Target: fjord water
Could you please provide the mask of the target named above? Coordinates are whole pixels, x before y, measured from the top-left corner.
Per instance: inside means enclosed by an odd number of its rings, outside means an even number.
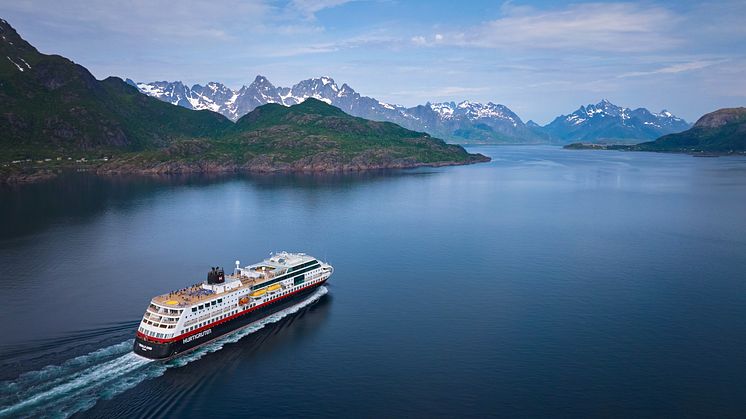
[[[186,417],[265,416],[528,416],[569,415],[640,416],[744,416],[746,330],[746,158],[697,158],[681,155],[561,150],[553,147],[473,147],[494,158],[491,163],[470,166],[347,175],[118,178],[72,175],[46,183],[1,189],[0,279],[0,416],[79,415],[83,417],[178,416]],[[202,280],[210,266],[255,262],[274,250],[304,251],[333,263],[336,269],[325,294],[252,329],[168,364],[146,362],[128,353],[135,328],[151,296]]]

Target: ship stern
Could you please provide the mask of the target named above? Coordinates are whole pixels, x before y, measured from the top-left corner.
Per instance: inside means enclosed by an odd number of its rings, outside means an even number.
[[[133,347],[133,352],[145,358],[156,360],[165,360],[171,358],[174,354],[175,350],[173,342],[163,343],[155,342],[143,339],[136,335]]]

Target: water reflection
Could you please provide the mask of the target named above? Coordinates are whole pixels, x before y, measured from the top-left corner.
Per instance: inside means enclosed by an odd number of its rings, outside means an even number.
[[[271,190],[298,189],[311,192],[321,190],[343,191],[360,184],[387,181],[397,178],[416,176],[428,176],[438,173],[443,169],[421,168],[410,170],[386,170],[342,173],[292,174],[201,174],[146,176],[123,175],[119,176],[100,176],[84,173],[68,173],[49,181],[30,184],[0,186],[0,217],[3,221],[0,225],[0,239],[10,239],[40,232],[60,222],[67,224],[83,223],[107,210],[127,211],[143,201],[167,191],[192,188],[202,188],[231,183],[239,183],[258,190]]]

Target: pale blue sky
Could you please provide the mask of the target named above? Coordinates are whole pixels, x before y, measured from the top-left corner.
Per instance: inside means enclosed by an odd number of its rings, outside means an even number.
[[[220,81],[235,89],[251,82],[258,73],[266,76],[276,85],[287,86],[306,78],[327,75],[365,95],[410,107],[428,101],[460,100],[491,101],[507,105],[524,119],[545,123],[557,115],[571,112],[579,106],[606,98],[619,105],[670,111],[691,121],[716,108],[746,105],[746,1],[692,2],[616,2],[490,1],[319,0],[270,1],[214,0],[123,0],[115,2],[88,0],[0,0],[0,16],[8,20],[23,36],[43,52],[61,54],[87,67],[99,78],[114,75],[139,81],[180,80],[188,84]]]

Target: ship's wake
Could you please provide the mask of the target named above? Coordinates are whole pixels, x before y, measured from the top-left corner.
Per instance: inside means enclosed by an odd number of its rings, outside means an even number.
[[[220,350],[226,344],[236,342],[242,338],[284,318],[319,300],[327,292],[327,288],[322,286],[305,300],[254,323],[245,328],[224,336],[193,351],[168,362],[151,361],[134,354],[132,350],[133,340],[125,341],[69,360],[59,365],[52,365],[20,375],[17,379],[0,383],[0,417],[67,417],[73,414],[90,408],[100,399],[109,399],[146,380],[160,376],[169,368],[180,367],[199,359],[205,355]]]

